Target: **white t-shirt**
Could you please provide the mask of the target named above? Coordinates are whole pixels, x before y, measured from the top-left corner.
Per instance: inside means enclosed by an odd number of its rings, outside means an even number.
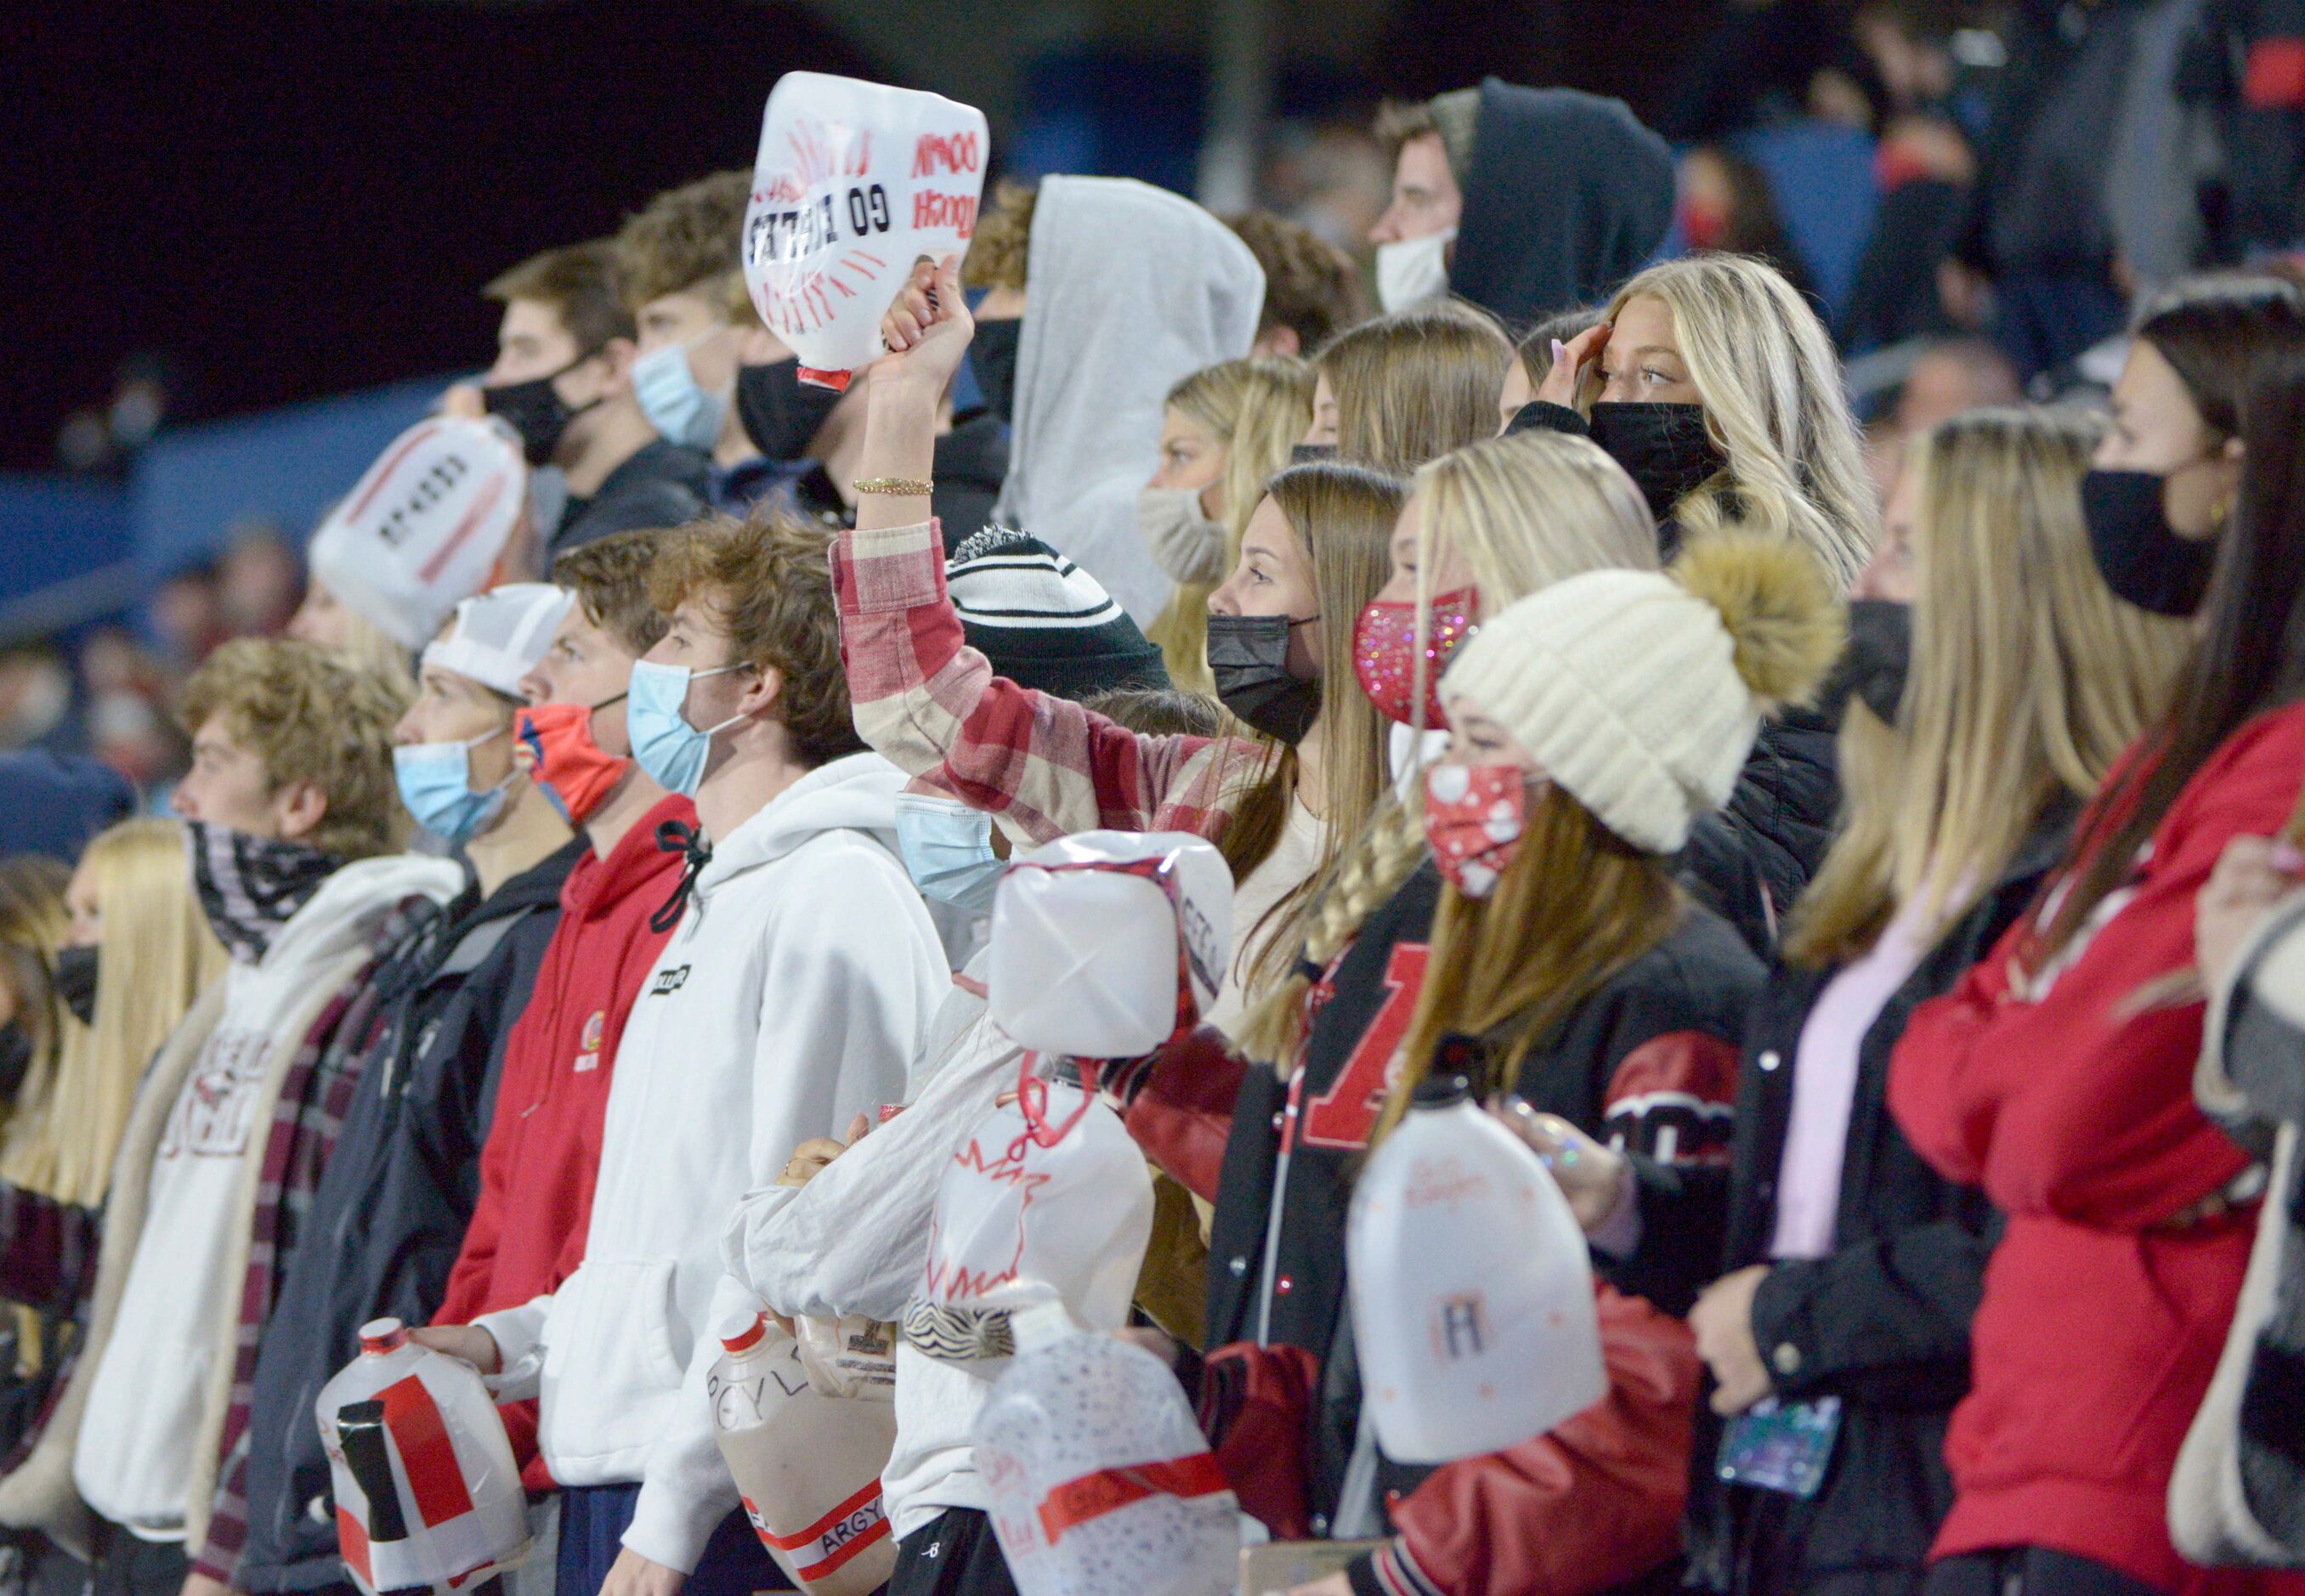
[[[1233,897],[1230,957],[1223,986],[1205,1021],[1231,1037],[1246,1009],[1242,987],[1262,947],[1253,936],[1267,912],[1310,878],[1319,863],[1324,831],[1322,820],[1298,799],[1293,802],[1288,822],[1272,853],[1236,887]]]

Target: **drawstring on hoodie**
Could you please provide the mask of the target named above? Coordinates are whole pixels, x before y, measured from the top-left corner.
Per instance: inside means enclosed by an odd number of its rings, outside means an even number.
[[[656,831],[656,844],[660,852],[681,853],[685,861],[681,876],[671,896],[650,918],[651,931],[667,934],[676,925],[693,890],[696,880],[712,858],[712,848],[698,827],[677,819],[661,822]]]

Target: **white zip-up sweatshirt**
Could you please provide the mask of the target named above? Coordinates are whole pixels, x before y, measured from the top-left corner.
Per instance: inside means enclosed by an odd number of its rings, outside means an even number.
[[[803,1140],[840,1134],[855,1114],[902,1099],[907,1066],[949,982],[948,966],[925,909],[894,852],[894,800],[906,777],[880,756],[859,753],[816,769],[715,845],[685,913],[641,989],[618,1050],[583,1265],[556,1293],[479,1320],[498,1340],[515,1396],[523,1363],[540,1376],[540,1447],[554,1478],[566,1485],[642,1484],[625,1546],[655,1562],[690,1573],[715,1527],[739,1502],[713,1435],[704,1380],[720,1348],[710,1332],[720,1314],[750,1303],[722,1269],[719,1243],[729,1214],[747,1190],[771,1184]]]

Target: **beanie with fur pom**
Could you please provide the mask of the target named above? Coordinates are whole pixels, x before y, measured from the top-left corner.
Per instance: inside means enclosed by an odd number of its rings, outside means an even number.
[[[1444,705],[1474,708],[1512,734],[1553,780],[1620,837],[1653,853],[1674,853],[1685,845],[1695,816],[1725,804],[1767,712],[1809,698],[1841,652],[1846,624],[1828,574],[1812,554],[1792,541],[1724,531],[1692,541],[1669,573],[1614,570],[1587,573],[1541,589],[1489,619],[1456,652],[1440,686]]]

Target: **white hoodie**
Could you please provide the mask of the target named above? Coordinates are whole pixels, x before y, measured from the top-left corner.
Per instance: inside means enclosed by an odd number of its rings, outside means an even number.
[[[144,1223],[121,1298],[115,1334],[98,1363],[77,1442],[73,1473],[82,1497],[98,1514],[150,1541],[183,1540],[190,1518],[208,1504],[191,1502],[203,1440],[217,1429],[216,1394],[228,1385],[253,1199],[281,1087],[315,1010],[364,964],[370,941],[386,915],[411,896],[445,902],[461,887],[462,868],[450,861],[401,855],[352,863],[331,874],[309,903],[281,927],[259,963],[232,963],[224,976],[225,1005],[171,1109],[151,1166]]]
[[[906,778],[879,755],[857,754],[819,768],[715,845],[685,913],[641,989],[618,1050],[583,1265],[555,1294],[478,1320],[499,1343],[510,1396],[540,1376],[540,1448],[555,1480],[573,1487],[641,1481],[643,1488],[624,1544],[651,1560],[687,1573],[738,1497],[714,1440],[704,1380],[720,1348],[710,1332],[722,1312],[751,1303],[721,1267],[719,1243],[727,1218],[746,1191],[772,1183],[803,1140],[840,1134],[853,1116],[902,1099],[907,1066],[950,976],[929,916],[894,851],[894,799]]]

